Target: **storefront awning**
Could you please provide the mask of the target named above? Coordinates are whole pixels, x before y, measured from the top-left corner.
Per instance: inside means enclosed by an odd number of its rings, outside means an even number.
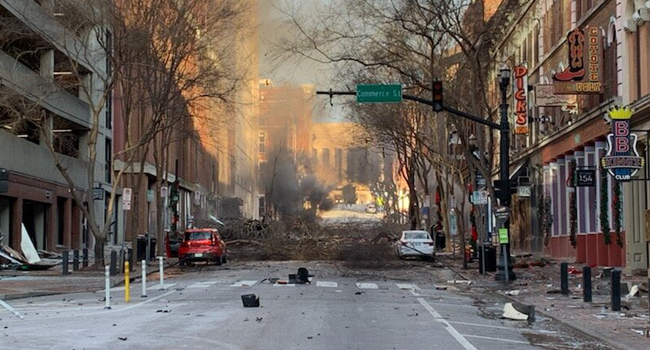
[[[525,159],[521,161],[518,165],[516,165],[514,169],[511,173],[509,178],[511,182],[516,180],[520,177],[528,177],[528,172],[529,162],[530,164],[529,158],[525,158]]]

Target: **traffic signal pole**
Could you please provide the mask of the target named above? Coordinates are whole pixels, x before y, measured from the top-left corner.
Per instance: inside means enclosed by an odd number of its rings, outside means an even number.
[[[402,99],[408,100],[431,106],[435,112],[441,111],[445,111],[463,118],[488,127],[494,130],[499,130],[500,134],[500,164],[499,179],[497,182],[499,204],[509,208],[511,198],[509,172],[509,139],[510,127],[508,118],[507,89],[509,84],[510,74],[510,70],[501,70],[499,84],[501,91],[502,99],[500,107],[500,123],[496,123],[490,120],[486,119],[463,112],[443,104],[441,94],[439,99],[435,100],[435,91],[438,87],[442,95],[442,86],[435,86],[441,82],[433,82],[432,87],[434,91],[433,95],[434,99],[430,100],[415,96],[403,94]],[[510,243],[504,245],[499,261],[506,261],[506,263],[499,263],[499,271],[497,272],[496,279],[510,281],[514,280],[516,276],[510,267],[511,263],[510,254]],[[357,91],[334,91],[331,89],[328,91],[317,91],[316,95],[329,95],[331,99],[334,95],[342,95],[357,96]],[[508,237],[509,235],[509,220],[506,220],[504,227],[508,229]],[[508,271],[506,276],[505,268]]]

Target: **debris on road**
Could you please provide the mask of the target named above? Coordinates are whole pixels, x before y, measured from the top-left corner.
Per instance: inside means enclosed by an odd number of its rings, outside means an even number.
[[[639,293],[639,289],[638,285],[634,285],[630,290],[630,292],[625,296],[626,300],[628,300],[633,297],[634,297]]]
[[[466,280],[448,280],[447,283],[450,284],[463,284],[468,286],[472,284],[472,281]]]
[[[448,288],[447,286],[441,285],[436,285],[435,288],[437,290],[447,290]]]
[[[509,296],[518,296],[520,294],[520,290],[509,290],[511,291],[507,291],[505,294]]]
[[[244,307],[258,307],[260,306],[259,297],[254,294],[245,294],[247,295],[242,295],[241,297],[243,304]]]
[[[530,322],[534,321],[534,311],[535,307],[531,305],[527,305],[516,303],[509,302],[505,304],[503,311],[503,317],[508,319],[524,321],[528,321]]]
[[[127,337],[118,337],[118,339],[122,341],[125,341],[129,338]]]

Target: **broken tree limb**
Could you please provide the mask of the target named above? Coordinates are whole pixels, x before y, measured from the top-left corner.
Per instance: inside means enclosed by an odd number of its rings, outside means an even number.
[[[252,240],[236,239],[237,240],[227,241],[226,243],[227,245],[246,244],[251,244],[262,245],[262,243],[257,241]]]

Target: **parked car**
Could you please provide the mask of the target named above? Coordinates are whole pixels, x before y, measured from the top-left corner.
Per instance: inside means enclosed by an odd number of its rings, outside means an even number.
[[[395,243],[396,255],[401,259],[408,257],[419,257],[431,260],[435,259],[435,245],[429,233],[423,230],[408,230],[402,232],[400,239]]]
[[[375,204],[368,204],[365,209],[365,210],[367,213],[371,213],[373,214],[377,213],[377,208]]]
[[[181,264],[184,265],[194,261],[203,261],[214,262],[218,265],[227,262],[227,248],[217,229],[208,228],[210,229],[189,229],[184,232],[182,242],[179,249],[179,259]]]

